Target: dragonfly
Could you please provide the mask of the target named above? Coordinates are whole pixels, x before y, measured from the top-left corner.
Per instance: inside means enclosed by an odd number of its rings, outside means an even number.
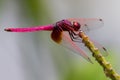
[[[76,44],[81,43],[82,43],[82,40],[79,35],[80,31],[86,32],[90,30],[95,29],[95,28],[103,26],[103,24],[104,24],[102,19],[96,18],[67,18],[69,19],[65,19],[55,22],[57,23],[52,24],[37,26],[33,27],[17,28],[5,28],[4,30],[8,32],[28,32],[43,31],[51,31],[51,39],[58,44],[59,44],[67,48],[75,53],[79,54],[80,55],[85,59],[90,62],[92,62],[91,60],[84,50],[78,45]],[[107,49],[100,44],[94,41],[92,42],[95,43],[98,47],[99,48],[106,53],[107,53]]]

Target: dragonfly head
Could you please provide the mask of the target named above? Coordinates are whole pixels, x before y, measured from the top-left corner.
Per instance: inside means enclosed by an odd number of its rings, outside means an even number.
[[[78,31],[80,29],[81,25],[77,22],[73,22],[73,27],[75,31]]]

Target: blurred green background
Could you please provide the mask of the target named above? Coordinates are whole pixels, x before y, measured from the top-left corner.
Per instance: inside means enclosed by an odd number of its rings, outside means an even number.
[[[120,54],[116,54],[120,52],[119,48],[120,46],[120,38],[118,34],[120,33],[120,26],[119,28],[120,22],[119,23],[120,15],[120,11],[118,10],[120,6],[119,4],[120,2],[119,0],[110,0],[112,1],[106,0],[107,1],[101,0],[4,0],[0,0],[0,24],[1,28],[0,35],[1,39],[0,40],[1,45],[0,48],[0,80],[108,80],[110,79],[106,78],[104,73],[102,69],[96,61],[92,58],[91,53],[88,52],[94,63],[95,64],[92,64],[88,62],[80,56],[71,54],[72,52],[69,51],[58,45],[51,40],[50,36],[51,32],[43,31],[39,32],[27,33],[13,33],[3,32],[4,28],[11,27],[25,27],[43,25],[54,23],[57,21],[68,18],[102,18],[104,21],[104,27],[95,31],[91,31],[88,35],[103,45],[107,48],[108,48],[109,54],[109,56],[105,58],[111,62],[116,71],[120,73],[120,67],[119,58]]]

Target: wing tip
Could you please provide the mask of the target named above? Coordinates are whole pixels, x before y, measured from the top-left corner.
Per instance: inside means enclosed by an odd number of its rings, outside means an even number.
[[[106,55],[104,56],[108,56],[109,55],[108,51],[104,46],[103,49],[105,51]]]
[[[87,60],[91,63],[93,64],[92,60],[88,57]]]
[[[103,21],[100,17],[99,21]]]

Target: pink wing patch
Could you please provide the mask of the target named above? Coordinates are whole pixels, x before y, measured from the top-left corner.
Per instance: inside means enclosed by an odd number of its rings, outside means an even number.
[[[92,63],[92,62],[88,56],[80,47],[80,46],[77,45],[76,42],[72,41],[68,33],[69,32],[64,32],[66,31],[62,32],[62,40],[60,44],[65,47],[72,51],[73,52],[78,53],[76,54],[80,55],[88,61]]]

